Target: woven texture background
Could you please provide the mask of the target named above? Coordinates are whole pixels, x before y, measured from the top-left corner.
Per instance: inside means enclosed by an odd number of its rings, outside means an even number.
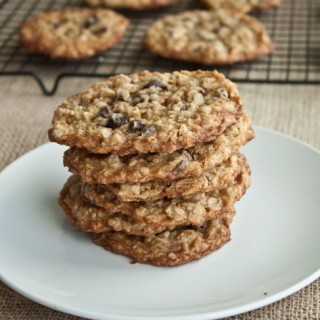
[[[55,97],[45,97],[41,95],[37,86],[26,78],[8,78],[0,78],[0,170],[21,155],[41,144],[47,142],[47,132],[53,112],[58,103],[62,102],[65,97],[89,86],[95,79],[66,80]],[[240,85],[240,90],[247,110],[255,124],[281,131],[296,137],[320,149],[320,87],[314,86],[295,86],[251,85]],[[260,309],[227,319],[242,320],[285,320],[320,319],[320,280],[317,280],[302,290],[280,301]],[[68,315],[42,306],[27,299],[16,293],[0,282],[0,319],[13,320],[39,319],[58,320],[73,320],[81,318]]]

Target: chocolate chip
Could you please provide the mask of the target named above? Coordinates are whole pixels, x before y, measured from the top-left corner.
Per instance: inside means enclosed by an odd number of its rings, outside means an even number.
[[[156,125],[152,124],[153,125],[149,125],[145,127],[142,131],[141,135],[144,136],[146,136],[153,132],[155,132],[157,130]]]
[[[102,26],[102,27],[96,29],[92,31],[94,33],[92,34],[99,35],[106,32],[108,29],[106,26]]]
[[[138,93],[134,93],[132,96],[132,101],[134,105],[135,105],[144,101],[144,99],[141,93],[139,91]]]
[[[137,132],[141,131],[144,127],[144,126],[140,120],[134,120],[129,123],[129,131],[133,132]]]
[[[152,155],[148,157],[145,157],[144,160],[149,163],[153,162],[153,156]]]
[[[183,103],[182,110],[188,110],[190,106],[190,104],[188,103]]]
[[[59,27],[61,25],[60,22],[56,21],[55,20],[52,24],[52,25],[55,29]]]
[[[109,118],[112,113],[107,106],[102,108],[101,108],[98,114],[98,116],[105,118]]]
[[[186,162],[187,164],[186,160],[181,160],[174,168],[172,171],[175,172],[183,170],[186,166]]]
[[[89,28],[93,25],[98,21],[98,18],[96,14],[92,14],[94,15],[89,16],[85,22],[84,21],[83,27],[85,28]]]
[[[202,225],[198,227],[197,226],[195,230],[199,230],[200,232],[204,232],[207,227],[208,223],[207,222]]]
[[[120,91],[120,94],[119,92],[115,98],[115,100],[122,101],[122,102],[126,101],[124,96]]]
[[[125,115],[118,113],[114,113],[110,114],[109,118],[105,126],[106,127],[114,129],[122,126],[126,124],[127,123],[127,119]]]
[[[152,80],[143,87],[143,89],[146,89],[152,87],[152,86],[162,88],[160,89],[166,90],[168,89],[167,86],[162,83],[161,80],[158,79],[154,79]]]
[[[217,93],[220,98],[226,99],[228,98],[228,94],[227,90],[223,87],[217,89]]]
[[[127,123],[127,117],[124,115],[120,113],[112,113],[108,107],[106,106],[102,108],[101,108],[98,114],[98,116],[102,117],[103,118],[108,119],[105,125],[105,127],[111,128],[114,129],[119,127]]]

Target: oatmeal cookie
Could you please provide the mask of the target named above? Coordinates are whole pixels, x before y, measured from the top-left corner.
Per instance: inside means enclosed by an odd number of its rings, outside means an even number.
[[[278,6],[281,4],[282,0],[201,0],[211,9],[217,10],[221,9],[234,10],[238,12],[241,12],[246,13],[253,10],[265,10],[274,7]]]
[[[248,166],[244,166],[242,172],[231,182],[223,189],[212,192],[195,194],[190,196],[173,198],[173,199],[164,198],[159,200],[147,202],[123,202],[118,200],[113,193],[98,186],[86,184],[82,185],[82,196],[85,200],[105,209],[110,213],[119,212],[132,216],[136,220],[149,225],[161,226],[171,230],[179,225],[189,225],[200,226],[206,221],[224,213],[233,211],[235,202],[239,200],[246,191],[250,184],[250,170]]]
[[[122,232],[109,232],[98,234],[92,234],[93,239],[96,244],[110,251],[131,257],[139,262],[160,266],[177,266],[200,258],[221,247],[230,240],[230,230],[229,226],[231,222],[234,213],[228,213],[224,215],[208,221],[200,227],[180,227],[171,231],[165,231],[159,234],[146,237],[128,235]]]
[[[266,10],[274,7],[278,7],[282,2],[284,0],[257,0],[253,8],[253,10]]]
[[[44,12],[33,17],[29,20],[21,24],[19,32],[21,43],[27,51],[47,55],[54,59],[65,59],[69,60],[86,58],[106,50],[120,41],[125,33],[130,21],[123,16],[111,10],[103,9],[77,8],[66,8],[66,9]]]
[[[178,150],[170,154],[140,154],[122,157],[113,154],[105,155],[99,155],[91,153],[84,149],[73,147],[67,150],[64,155],[64,163],[72,172],[80,175],[85,182],[92,184],[104,184],[142,182],[146,182],[152,180],[173,180],[184,177],[200,175],[203,171],[211,169],[229,158],[229,156],[254,137],[254,133],[251,121],[247,115],[243,115],[238,122],[228,128],[219,136],[211,142],[200,144],[188,150]]]
[[[49,131],[49,139],[59,143],[86,149],[94,153],[113,153],[121,156],[138,153],[170,153],[176,150],[190,148],[199,143],[211,141],[239,119],[243,113],[242,102],[236,85],[216,71],[176,71],[172,73],[164,73],[144,71],[135,74],[114,76],[97,83],[84,92],[69,98],[56,109],[52,122],[52,127]]]
[[[153,53],[163,57],[183,60],[200,63],[208,65],[214,64],[221,65],[252,60],[267,55],[272,51],[273,45],[263,25],[256,19],[240,12],[225,10],[221,10],[215,11],[198,10],[190,11],[186,11],[176,15],[169,15],[154,22],[147,31],[145,38],[145,43],[148,49]]]
[[[180,196],[187,196],[192,194],[208,192],[220,189],[235,178],[241,171],[243,167],[247,163],[245,157],[238,153],[234,153],[228,160],[208,171],[204,171],[200,176],[194,177],[183,178],[170,181],[164,180],[155,180],[143,183],[114,184],[110,185],[102,185],[106,188],[113,192],[119,200],[127,202],[136,201],[152,201],[166,197],[169,198],[174,198]]]
[[[101,208],[86,202],[81,197],[81,180],[79,176],[71,176],[66,183],[61,191],[59,201],[61,207],[65,213],[69,221],[83,231],[98,233],[112,230],[125,232],[129,234],[142,235],[149,235],[158,233],[166,229],[160,226],[149,226],[143,223],[135,221],[132,217],[119,213],[112,213],[112,214]]]
[[[85,0],[85,1],[89,6],[96,7],[107,7],[117,9],[125,9],[140,10],[149,9],[167,6],[177,1],[178,0]]]

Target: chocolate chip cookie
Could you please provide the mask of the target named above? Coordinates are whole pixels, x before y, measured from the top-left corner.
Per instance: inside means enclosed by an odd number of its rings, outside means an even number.
[[[81,197],[81,179],[77,176],[71,176],[62,188],[60,195],[59,202],[69,221],[82,231],[98,233],[113,230],[125,232],[129,234],[142,235],[149,235],[158,233],[166,229],[165,227],[157,226],[150,226],[135,220],[131,217],[127,215],[119,213],[110,213],[104,209],[101,208],[84,201]]]
[[[187,11],[174,15],[168,15],[154,22],[147,31],[145,38],[145,43],[148,49],[153,53],[166,58],[170,58],[210,65],[221,65],[252,60],[262,57],[270,53],[273,49],[273,45],[263,25],[256,19],[240,12],[226,10],[209,11],[201,10]]]
[[[274,7],[278,6],[281,4],[282,0],[201,0],[211,9],[217,10],[221,9],[234,10],[238,12],[241,12],[246,13],[253,10],[265,10]]]
[[[156,202],[134,203],[122,203],[114,198],[110,201],[112,194],[103,192],[103,190],[95,189],[89,189],[85,190],[85,201],[81,196],[81,180],[79,176],[71,176],[65,184],[60,194],[59,202],[69,221],[83,231],[87,232],[100,233],[110,231],[120,231],[129,234],[146,236],[156,234],[165,230],[172,230],[178,226],[185,226],[187,225],[200,226],[206,221],[214,218],[228,212],[234,212],[234,205],[236,201],[240,199],[250,184],[250,171],[247,165],[240,174],[223,189],[214,192],[182,198],[176,198],[172,200],[164,199]],[[101,206],[94,205],[99,203]]]
[[[257,0],[253,8],[253,10],[266,10],[274,7],[278,7],[282,2],[284,0]]]
[[[92,234],[93,239],[96,244],[110,251],[131,257],[137,261],[142,263],[146,263],[159,266],[177,266],[200,258],[221,247],[230,240],[230,230],[229,226],[233,217],[234,213],[232,212],[216,218],[209,221],[200,227],[180,227],[171,231],[165,231],[161,233],[147,237],[135,236],[120,232],[109,232],[98,234]]]
[[[128,28],[129,20],[123,16],[111,10],[103,9],[75,8],[65,8],[65,9],[46,12],[41,13],[22,23],[19,30],[20,40],[24,48],[29,52],[47,55],[53,59],[65,59],[70,60],[86,58],[94,55],[99,52],[103,52],[120,41]]]
[[[173,198],[174,199],[163,198],[159,200],[147,202],[123,202],[118,200],[113,193],[103,188],[96,185],[83,184],[81,195],[87,201],[105,209],[110,213],[120,212],[131,216],[137,221],[144,223],[148,225],[161,226],[171,230],[179,225],[187,225],[200,226],[206,221],[224,213],[233,211],[235,202],[239,200],[246,191],[250,184],[250,169],[246,164],[238,176],[226,186],[221,189],[206,193],[200,193],[189,196]]]
[[[167,6],[177,1],[178,0],[85,0],[85,1],[89,6],[98,7],[107,7],[117,9],[124,9],[139,10],[150,9]]]
[[[208,192],[220,189],[231,181],[240,173],[242,169],[247,163],[245,157],[238,152],[231,156],[228,160],[210,170],[204,171],[200,176],[194,177],[183,178],[170,181],[164,180],[155,180],[143,183],[114,184],[103,186],[115,194],[119,200],[127,202],[134,201],[152,201],[166,197],[169,198],[174,198],[180,196],[186,196],[198,193]]]
[[[52,127],[49,131],[49,139],[58,143],[86,149],[94,153],[112,153],[122,156],[130,154],[155,152],[160,153],[171,153],[177,150],[191,148],[197,144],[212,141],[228,127],[236,122],[243,114],[242,102],[236,85],[216,71],[199,71],[177,71],[170,73],[164,73],[144,71],[139,73],[128,75],[116,75],[97,83],[84,92],[73,96],[69,98],[56,109],[52,122]]]
[[[204,170],[208,170],[213,168],[217,165],[226,160],[238,149],[254,137],[254,133],[250,118],[245,114],[233,125],[228,128],[219,136],[211,142],[200,144],[188,150],[178,150],[170,154],[163,153],[159,154],[151,153],[134,155],[121,157],[115,154],[103,155],[99,155],[91,153],[84,149],[73,147],[67,150],[64,155],[64,163],[72,172],[80,175],[85,182],[92,184],[104,184],[141,182],[146,182],[152,180],[173,180],[184,177],[200,175]]]

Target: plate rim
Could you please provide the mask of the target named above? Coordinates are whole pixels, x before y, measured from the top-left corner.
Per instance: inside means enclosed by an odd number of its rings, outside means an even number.
[[[166,320],[170,319],[201,320],[213,320],[238,315],[264,307],[287,297],[295,293],[315,281],[320,277],[320,270],[313,273],[299,282],[278,293],[265,297],[256,302],[252,302],[244,305],[231,308],[224,310],[209,312],[198,314],[167,316],[157,316],[153,315],[152,319]],[[34,302],[38,303],[51,309],[65,313],[70,315],[84,317],[89,319],[102,320],[131,320],[150,319],[150,316],[146,315],[134,316],[111,314],[101,317],[103,315],[99,312],[89,312],[71,307],[58,305],[53,302],[43,299],[41,297],[31,294],[23,289],[10,282],[0,276],[1,281],[9,287],[18,293]]]

